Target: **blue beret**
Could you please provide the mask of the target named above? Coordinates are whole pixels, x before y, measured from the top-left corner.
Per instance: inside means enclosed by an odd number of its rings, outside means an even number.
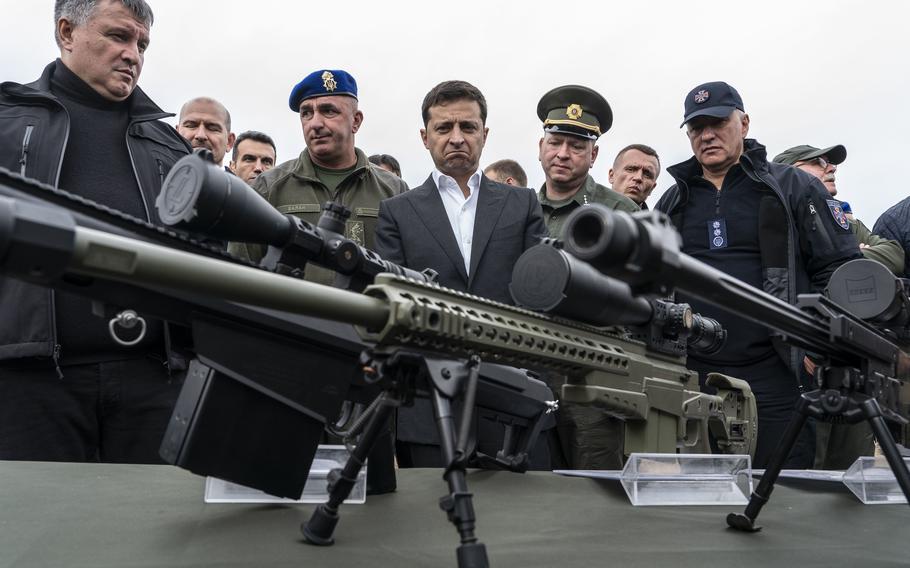
[[[320,96],[345,95],[357,98],[357,87],[355,79],[348,73],[342,70],[319,70],[311,73],[302,80],[293,88],[289,98],[289,105],[292,111],[297,113],[302,101],[309,98]]]

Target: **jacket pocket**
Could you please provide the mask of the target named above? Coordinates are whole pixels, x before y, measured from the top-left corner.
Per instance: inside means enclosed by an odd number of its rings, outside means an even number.
[[[379,208],[361,207],[357,207],[354,211],[354,215],[358,217],[378,217]]]
[[[781,300],[787,301],[789,294],[789,272],[787,268],[775,267],[769,267],[764,269],[763,288],[765,292]]]
[[[161,147],[162,150],[170,153],[176,156],[175,160],[188,154],[189,151],[182,141],[178,133],[170,127],[156,121],[149,121],[133,124],[129,130],[129,135],[135,138],[143,139]]]

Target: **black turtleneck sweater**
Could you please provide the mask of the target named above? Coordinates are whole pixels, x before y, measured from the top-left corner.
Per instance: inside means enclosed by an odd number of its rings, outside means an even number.
[[[70,126],[58,186],[64,190],[145,220],[148,216],[133,169],[126,140],[129,123],[129,99],[119,102],[107,100],[71,71],[58,59],[51,80],[51,90],[68,111]],[[91,301],[84,298],[64,293],[57,293],[56,300],[58,342],[61,346],[61,361],[67,364],[119,359],[158,350],[158,346],[163,345],[160,323],[152,326],[150,336],[138,347],[124,348],[118,345],[109,337],[107,321],[91,314]],[[121,337],[129,337],[127,331]]]

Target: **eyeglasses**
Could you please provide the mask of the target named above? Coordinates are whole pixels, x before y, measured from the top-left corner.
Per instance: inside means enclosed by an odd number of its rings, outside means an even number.
[[[822,170],[826,170],[830,164],[832,166],[836,165],[827,160],[823,157],[817,157],[812,159],[803,161],[803,163],[809,164],[816,163]]]

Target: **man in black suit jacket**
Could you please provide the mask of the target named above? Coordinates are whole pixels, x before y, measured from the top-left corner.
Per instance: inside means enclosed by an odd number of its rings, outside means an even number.
[[[381,202],[375,238],[376,250],[383,258],[414,269],[432,268],[438,272],[440,285],[506,303],[512,303],[508,287],[514,262],[528,248],[538,243],[547,233],[540,205],[532,190],[508,186],[489,180],[478,167],[488,130],[485,123],[487,113],[486,100],[477,88],[463,81],[446,81],[433,88],[423,100],[422,111],[425,128],[420,130],[423,143],[430,153],[436,167],[424,185]],[[398,415],[399,461],[402,466],[442,466],[437,447],[438,441],[429,404],[417,404],[414,409],[402,409]]]

